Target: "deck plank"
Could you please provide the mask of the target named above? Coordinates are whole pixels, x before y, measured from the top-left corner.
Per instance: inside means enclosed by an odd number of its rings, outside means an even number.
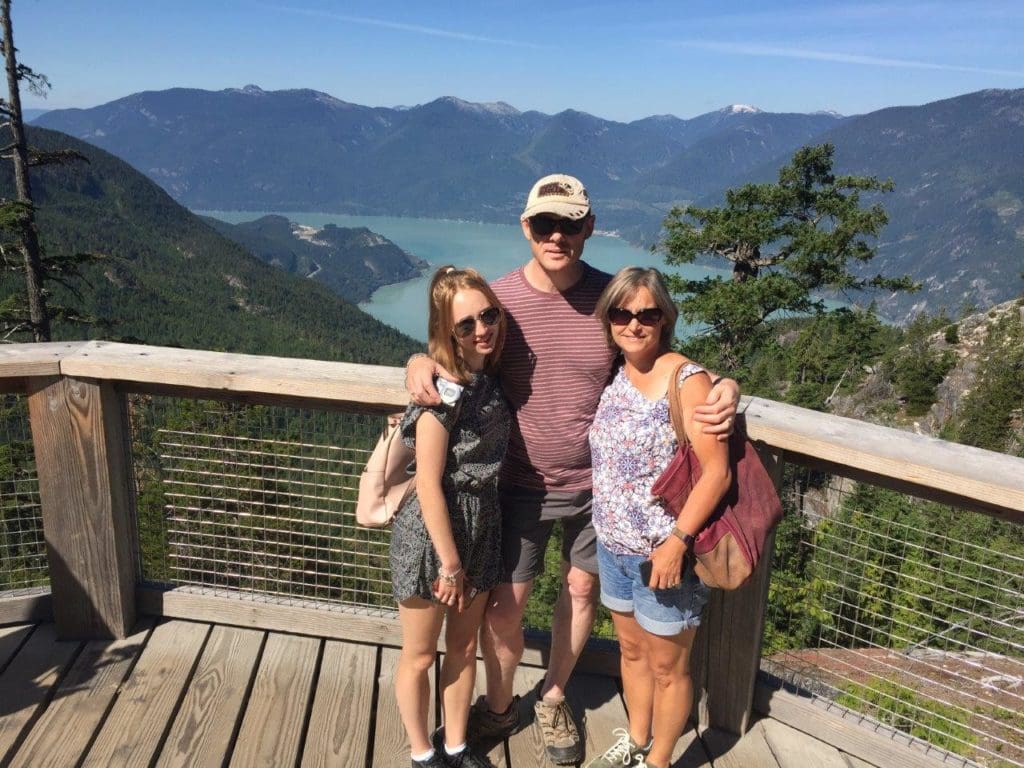
[[[125,684],[83,764],[83,768],[112,768],[116,766],[148,765],[155,756],[174,710],[181,698],[209,630],[209,625],[180,621],[161,623],[154,629],[139,660]]]
[[[678,741],[672,755],[671,768],[712,768],[712,760],[699,736],[695,726],[696,720],[691,718],[691,722]]]
[[[848,768],[879,768],[874,765],[849,754],[843,753],[842,755],[847,764]]]
[[[370,735],[377,649],[373,646],[347,644],[336,641],[328,641],[325,646],[302,759],[302,768],[348,768],[354,765],[362,765],[367,753]]]
[[[925,753],[922,748],[912,746],[909,735],[890,729],[874,730],[857,714],[845,714],[842,708],[829,706],[826,702],[792,694],[785,691],[773,691],[762,688],[756,692],[755,707],[773,719],[793,727],[809,737],[833,746],[843,752],[862,759],[873,765],[882,766],[898,764],[903,768],[937,768],[944,764],[937,749],[935,755]]]
[[[517,668],[515,690],[521,692],[520,715],[521,729],[507,740],[510,768],[534,768],[551,765],[547,760],[543,742],[534,721],[535,688],[543,680],[545,669],[529,666],[521,666]]]
[[[779,762],[780,768],[805,768],[810,765],[819,768],[849,768],[849,764],[836,748],[814,739],[809,739],[801,732],[775,720],[763,719],[761,723],[766,741]]]
[[[218,768],[223,765],[232,744],[232,739],[241,716],[245,696],[254,672],[265,633],[243,628],[216,626],[212,631],[163,748],[157,765],[161,768]]]
[[[0,669],[3,669],[7,663],[14,654],[21,646],[25,640],[32,632],[35,625],[31,624],[24,624],[4,627],[0,627]]]
[[[132,765],[191,766],[223,765],[230,753],[233,765],[295,765],[301,751],[303,768],[364,767],[369,743],[374,743],[370,763],[374,768],[407,767],[408,746],[394,696],[393,681],[399,655],[397,649],[285,635],[268,635],[267,646],[305,647],[313,652],[270,651],[256,670],[263,633],[257,630],[174,621],[159,624],[144,643],[137,635],[122,641],[57,641],[53,624],[0,626],[0,656],[10,660],[0,678],[0,764],[15,768],[77,765],[81,749],[85,766]],[[772,711],[740,739],[723,731],[685,732],[674,753],[672,768],[793,768],[811,766],[826,768],[939,768],[940,758],[909,748],[901,739],[815,703],[781,692],[762,694],[759,707]],[[614,728],[626,726],[625,711],[612,678],[575,674],[568,688],[573,711],[582,719],[588,761],[601,752]],[[544,673],[539,667],[521,666],[516,681],[525,728],[487,755],[498,768],[551,768],[533,721],[534,690]],[[319,677],[315,677],[317,650],[324,641]],[[485,689],[483,670],[478,666],[477,692]],[[373,679],[377,653],[382,654],[380,675]],[[431,697],[431,725],[438,720]],[[372,703],[377,701],[376,719],[371,722]],[[87,745],[99,728],[95,744]]]
[[[612,677],[575,673],[571,677],[566,688],[566,698],[575,717],[580,731],[582,750],[586,761],[606,750],[614,740],[613,729],[628,727],[628,719],[626,710],[616,682]]]
[[[133,663],[142,651],[153,625],[151,618],[137,624],[134,633],[124,639],[112,641],[103,640],[88,642],[57,688],[54,699],[36,722],[10,764],[11,768],[41,768],[76,765],[91,739],[99,728],[110,705]]]
[[[502,741],[492,745],[490,749],[486,752],[486,756],[491,762],[495,768],[508,768],[508,761],[506,756],[505,741]],[[478,697],[486,695],[486,671],[482,660],[478,660],[476,672],[474,703]]]
[[[239,768],[291,766],[297,763],[321,640],[315,638],[276,634],[268,637],[230,764]]]
[[[410,748],[397,704],[394,687],[394,679],[400,653],[397,649],[383,648],[382,653],[380,671],[378,679],[378,698],[373,755],[371,765],[375,768],[406,768],[409,764]],[[428,722],[432,729],[438,721],[438,714],[435,707],[436,677],[434,664],[429,675],[431,695]]]
[[[16,654],[0,677],[0,690],[4,694],[0,699],[0,765],[10,759],[30,726],[45,705],[48,695],[61,678],[81,646],[80,641],[58,641],[54,624],[42,624],[35,629]]]
[[[765,737],[762,721],[758,721],[741,737],[728,732],[712,728],[701,733],[701,739],[712,758],[714,768],[781,768]]]
[[[604,676],[575,674],[568,685],[568,697],[574,712],[582,713],[585,719],[584,764],[607,749],[615,740],[613,733],[616,728],[628,729],[628,713],[624,702],[613,679]],[[689,727],[680,738],[673,752],[671,768],[711,768],[711,762],[693,727]]]

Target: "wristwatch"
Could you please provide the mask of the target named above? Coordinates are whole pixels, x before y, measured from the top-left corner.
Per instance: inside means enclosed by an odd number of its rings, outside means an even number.
[[[688,549],[692,549],[695,538],[693,535],[682,531],[674,525],[670,533],[682,541],[686,545]]]

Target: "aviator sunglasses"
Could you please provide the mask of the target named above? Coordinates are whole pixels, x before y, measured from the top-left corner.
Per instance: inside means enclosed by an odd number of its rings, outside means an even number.
[[[645,308],[641,309],[635,313],[622,307],[613,307],[608,310],[608,319],[611,324],[617,326],[624,326],[629,324],[635,317],[642,326],[653,326],[658,324],[661,320],[663,316],[663,310],[657,307]]]
[[[557,230],[566,236],[575,236],[582,232],[588,217],[580,219],[554,218],[543,216],[534,216],[528,219],[532,233],[542,238],[551,235]]]
[[[475,316],[468,316],[455,323],[453,330],[456,336],[461,339],[467,337],[475,331],[477,318],[489,327],[496,325],[499,321],[501,317],[501,309],[493,306],[485,309],[480,312]]]

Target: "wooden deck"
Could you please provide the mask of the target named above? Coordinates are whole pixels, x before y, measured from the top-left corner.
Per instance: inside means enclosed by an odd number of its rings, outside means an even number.
[[[391,689],[398,653],[394,648],[189,621],[144,619],[124,641],[58,641],[53,623],[0,626],[0,766],[24,767],[61,766],[340,766],[346,768],[408,766],[408,749]],[[677,750],[676,768],[856,768],[900,766],[931,767],[942,763],[837,718],[831,723],[790,696],[766,704],[807,724],[801,731],[765,716],[741,739],[711,729],[699,735],[688,729]],[[582,717],[588,759],[611,742],[613,729],[625,725],[625,711],[615,678],[577,674],[570,685],[574,710]],[[529,726],[489,753],[493,764],[510,768],[546,765],[542,746],[533,728]],[[541,677],[539,668],[522,667],[518,687],[527,693]],[[841,742],[859,758],[809,734]],[[532,713],[532,697],[523,696],[524,716]]]

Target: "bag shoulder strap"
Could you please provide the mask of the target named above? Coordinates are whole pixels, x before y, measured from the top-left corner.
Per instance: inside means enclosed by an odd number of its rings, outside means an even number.
[[[687,366],[691,367],[684,378],[699,372],[704,372],[704,368],[688,360],[675,366],[671,374],[667,390],[667,395],[670,418],[676,435],[678,444],[682,446],[689,442],[686,434],[682,409],[679,401],[680,395],[680,375]]]

